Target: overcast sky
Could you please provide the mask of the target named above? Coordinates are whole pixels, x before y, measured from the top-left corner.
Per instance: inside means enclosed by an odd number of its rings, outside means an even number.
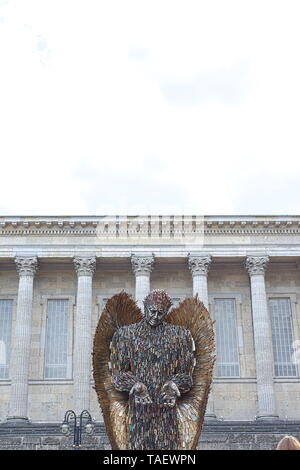
[[[198,214],[299,214],[300,194],[300,27],[300,0],[195,0],[0,0],[0,156],[1,162],[0,215]]]

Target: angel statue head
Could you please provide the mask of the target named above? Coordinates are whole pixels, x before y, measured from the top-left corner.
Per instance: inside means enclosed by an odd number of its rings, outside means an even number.
[[[150,326],[154,327],[160,324],[167,315],[172,304],[170,296],[163,290],[152,290],[146,297],[143,302],[144,304],[144,317],[147,322]]]

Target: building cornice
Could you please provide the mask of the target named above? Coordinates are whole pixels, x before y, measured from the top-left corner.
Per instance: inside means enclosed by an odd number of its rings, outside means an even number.
[[[241,235],[291,235],[300,234],[300,216],[193,216],[189,215],[183,216],[124,216],[119,216],[5,216],[0,217],[0,237],[13,236],[87,236],[103,238],[137,238],[170,238],[183,238],[196,236]]]

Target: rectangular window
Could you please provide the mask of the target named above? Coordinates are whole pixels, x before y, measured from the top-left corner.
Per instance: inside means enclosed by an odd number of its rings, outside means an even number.
[[[275,376],[279,377],[282,376],[297,376],[297,372],[296,365],[293,361],[293,335],[292,316],[290,300],[289,298],[270,298],[269,302],[272,330],[272,335],[275,371]]]
[[[64,299],[54,299],[52,300],[48,300],[47,305],[46,339],[45,346],[45,378],[67,378],[67,361],[68,339],[69,304],[69,301]]]
[[[220,377],[240,377],[240,372],[238,340],[236,316],[235,299],[224,299],[214,299],[214,311],[216,323],[215,322],[216,334],[216,350],[217,354],[216,365],[216,375]]]
[[[13,304],[13,300],[0,300],[0,379],[5,379],[9,377],[10,348],[11,341],[12,319]]]

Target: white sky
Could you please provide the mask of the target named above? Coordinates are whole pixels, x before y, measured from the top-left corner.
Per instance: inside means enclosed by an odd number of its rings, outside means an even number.
[[[10,215],[198,214],[299,214],[300,131],[300,2],[289,0],[195,0],[0,0],[0,159],[1,163],[0,214]]]

